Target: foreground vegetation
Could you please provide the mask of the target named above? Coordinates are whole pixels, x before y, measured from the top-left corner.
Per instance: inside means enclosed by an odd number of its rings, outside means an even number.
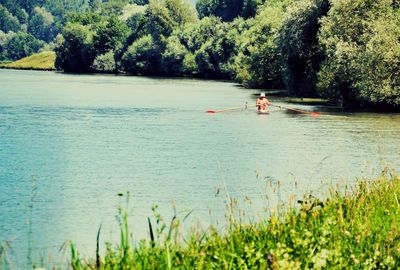
[[[50,51],[51,52],[43,52],[32,55],[13,62],[0,64],[0,68],[26,69],[39,70],[55,70],[55,57],[56,57],[54,52]]]
[[[347,269],[398,269],[400,265],[400,178],[396,176],[383,176],[373,181],[363,179],[354,187],[342,191],[332,190],[330,196],[323,202],[311,197],[302,203],[301,208],[290,208],[280,214],[272,212],[270,218],[259,223],[247,224],[240,222],[238,216],[228,215],[229,222],[225,234],[209,228],[206,232],[193,232],[185,239],[180,233],[180,221],[174,217],[168,227],[158,215],[155,229],[150,225],[151,241],[142,242],[137,246],[132,243],[125,214],[120,216],[121,240],[118,246],[107,245],[107,251],[104,257],[91,261],[80,259],[75,246],[71,243],[72,259],[71,264],[74,269],[170,269],[174,268],[185,269],[320,269],[324,268]],[[168,229],[163,238],[158,236]]]

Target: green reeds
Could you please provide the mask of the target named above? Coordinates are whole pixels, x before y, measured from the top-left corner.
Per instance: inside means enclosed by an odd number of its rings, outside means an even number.
[[[184,237],[181,230],[181,220],[175,215],[167,227],[158,214],[156,214],[156,230],[148,219],[151,241],[142,241],[137,245],[130,245],[126,213],[120,212],[121,243],[116,247],[107,246],[106,254],[100,266],[80,261],[75,249],[71,245],[72,265],[74,269],[166,269],[332,269],[398,269],[400,265],[400,178],[396,176],[383,176],[373,181],[365,179],[359,181],[357,185],[340,192],[332,188],[329,196],[324,202],[309,196],[300,206],[287,208],[284,214],[271,214],[269,218],[256,223],[246,224],[230,217],[233,224],[228,224],[226,233],[222,233],[213,228],[209,228],[205,231],[199,229]],[[158,235],[170,226],[163,236]]]
[[[11,261],[9,256],[8,251],[10,249],[10,245],[9,241],[2,241],[4,242],[0,243],[0,270],[7,269],[13,269]]]

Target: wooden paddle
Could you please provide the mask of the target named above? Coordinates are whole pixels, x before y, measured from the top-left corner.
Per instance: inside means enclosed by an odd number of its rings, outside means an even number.
[[[306,111],[298,109],[286,107],[272,104],[273,103],[268,104],[275,107],[283,108],[289,110],[296,111],[296,112],[308,114],[312,116],[319,116],[320,114],[320,112],[314,112]]]
[[[247,102],[245,106],[236,107],[234,108],[230,108],[219,110],[207,110],[206,113],[216,113],[228,111],[238,110],[243,109],[247,109],[248,107]]]

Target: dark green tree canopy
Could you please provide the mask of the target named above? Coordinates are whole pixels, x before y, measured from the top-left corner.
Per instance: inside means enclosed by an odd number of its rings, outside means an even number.
[[[21,32],[16,33],[18,34],[13,35],[11,39],[9,40],[5,51],[6,55],[6,59],[17,60],[30,55],[34,53],[37,53],[44,44],[44,42],[35,38],[33,35],[27,33]]]
[[[68,23],[64,29],[62,35],[57,42],[56,53],[57,54],[56,61],[56,66],[57,68],[67,72],[87,72],[91,71],[91,66],[95,58],[95,53],[93,44],[93,40],[94,32],[90,28],[90,26],[84,26],[79,24],[73,23]]]
[[[318,35],[320,27],[320,19],[326,15],[329,9],[329,0],[301,0],[293,3],[290,7],[284,18],[282,27],[280,31],[278,40],[283,63],[284,80],[290,95],[294,96],[313,97],[317,96],[316,88],[317,78],[317,74],[320,64],[324,58],[323,52],[318,45]]]
[[[200,18],[211,16],[215,16],[221,18],[222,21],[232,21],[239,16],[245,18],[253,17],[255,15],[256,11],[257,4],[255,0],[199,0],[196,4],[196,8],[199,14]]]
[[[112,15],[107,21],[100,23],[97,27],[96,32],[94,36],[93,44],[97,54],[103,54],[111,50],[112,51],[117,50],[115,49],[120,48],[125,41],[129,33],[128,26],[124,23],[116,16]]]

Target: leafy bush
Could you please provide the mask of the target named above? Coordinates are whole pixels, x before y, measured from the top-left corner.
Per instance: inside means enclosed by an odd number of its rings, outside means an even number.
[[[232,21],[238,17],[242,17],[246,19],[252,17],[256,14],[257,2],[256,0],[199,0],[196,4],[196,8],[201,19],[206,17],[213,16],[219,17],[223,21]]]
[[[43,47],[45,43],[42,41],[37,39],[32,35],[27,33],[21,32],[16,33],[8,35],[8,40],[4,42],[4,47],[2,48],[4,57],[5,59],[16,60],[23,58],[30,55],[38,52]]]
[[[12,15],[4,6],[0,4],[0,30],[4,32],[8,32],[11,31],[16,32],[20,31],[21,27],[18,18]]]
[[[329,7],[329,0],[302,0],[300,1],[295,1],[288,9],[284,16],[282,27],[279,34],[279,43],[280,51],[282,56],[283,64],[284,81],[290,95],[294,96],[309,97],[315,97],[317,94],[316,90],[317,74],[324,56],[322,51],[319,46],[317,37],[320,27],[320,19],[327,14]]]
[[[91,67],[91,69],[97,72],[111,73],[116,72],[117,67],[116,66],[116,62],[114,58],[114,54],[112,50],[108,52],[97,56],[96,57]]]
[[[74,23],[70,23],[65,27],[63,31],[62,36],[58,37],[56,51],[56,68],[62,70],[66,72],[86,72],[91,71],[91,66],[94,60],[96,55],[94,50],[93,41],[94,32],[90,30],[90,26],[85,26],[78,24]]]
[[[172,35],[167,39],[166,44],[166,48],[162,55],[162,68],[164,73],[175,76],[184,74],[185,72],[183,65],[186,56],[189,52],[180,42],[176,35]]]
[[[250,23],[249,29],[242,34],[241,38],[238,56],[235,61],[235,65],[236,79],[247,87],[266,87],[279,88],[283,86],[282,71],[282,67],[280,55],[280,49],[277,40],[282,24],[283,15],[289,1],[272,1],[263,6],[259,13]]]
[[[126,24],[119,20],[116,16],[112,15],[109,19],[98,24],[96,31],[93,38],[93,45],[95,50],[98,55],[103,54],[109,51],[114,51],[119,48],[121,48],[127,37],[129,33],[129,30]]]
[[[332,0],[332,6],[327,17],[322,20],[320,42],[326,53],[326,59],[318,76],[318,87],[321,95],[344,104],[361,106],[365,105],[398,107],[400,103],[400,44],[399,40],[400,32],[400,10],[391,1],[381,0],[350,0]]]
[[[56,29],[54,24],[55,22],[53,15],[44,8],[36,7],[35,7],[33,11],[33,16],[30,18],[28,26],[28,31],[37,38],[45,41],[48,42],[52,41],[55,37],[56,33]]]
[[[142,75],[155,75],[159,73],[161,56],[160,49],[154,41],[152,35],[147,35],[140,38],[134,42],[129,46],[127,51],[124,54],[122,58],[122,67],[124,71],[131,74]]]

